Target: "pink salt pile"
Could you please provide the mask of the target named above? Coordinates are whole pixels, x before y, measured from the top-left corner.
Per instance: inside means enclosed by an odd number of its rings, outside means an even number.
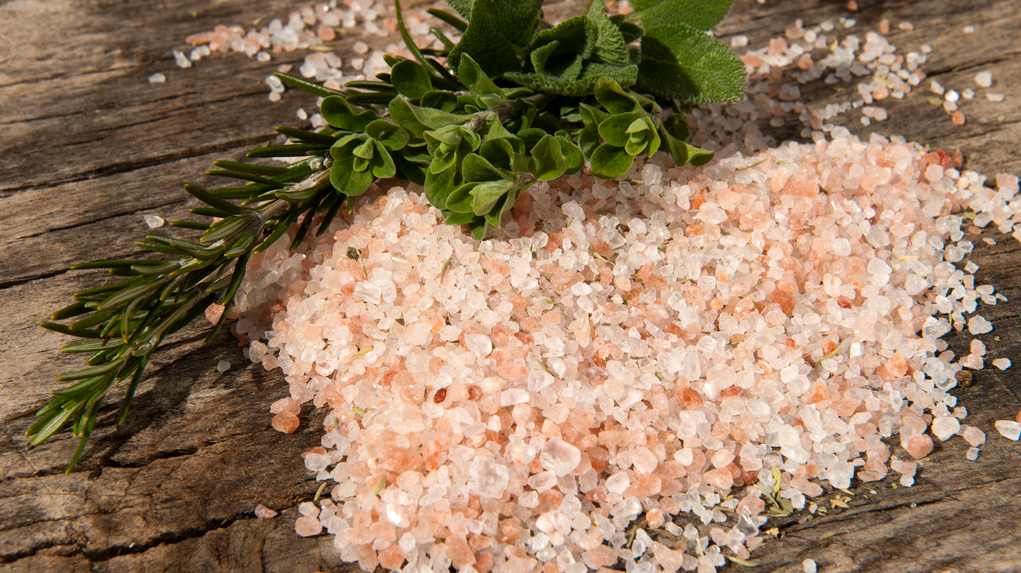
[[[875,136],[868,143],[847,135],[813,144],[788,144],[746,158],[739,153],[703,168],[675,168],[662,153],[636,166],[617,183],[579,176],[533,185],[492,237],[479,243],[443,222],[417,188],[394,187],[359,201],[350,220],[336,221],[328,234],[289,253],[286,239],[253,260],[238,297],[237,333],[250,339],[249,358],[286,374],[291,396],[273,404],[277,429],[293,432],[302,403],[328,409],[321,449],[307,454],[303,463],[322,481],[333,483],[329,498],[302,508],[298,534],[315,536],[324,527],[343,557],[369,571],[379,566],[410,571],[534,571],[551,562],[561,571],[580,573],[625,562],[647,571],[711,571],[725,564],[724,552],[747,559],[765,519],[762,492],[776,490],[797,509],[824,492],[818,482],[846,489],[853,479],[879,481],[892,469],[910,486],[920,459],[940,440],[962,433],[976,454],[985,434],[960,422],[966,413],[949,393],[961,368],[940,336],[973,325],[978,302],[995,304],[999,296],[956,265],[971,249],[957,211],[972,209],[978,227],[994,223],[1009,230],[1018,222],[1018,178],[1000,174],[992,188],[979,174],[959,172],[912,144]],[[884,438],[898,439],[912,461],[893,459]],[[673,523],[679,513],[697,517],[710,533]],[[632,521],[644,513],[649,529],[633,529]]]

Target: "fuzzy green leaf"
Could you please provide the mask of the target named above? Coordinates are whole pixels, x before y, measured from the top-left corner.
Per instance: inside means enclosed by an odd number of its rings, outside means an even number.
[[[425,176],[424,187],[425,194],[430,203],[441,208],[446,206],[448,198],[457,186],[458,180],[458,170],[456,165],[451,165],[448,169],[438,172],[427,171]]]
[[[638,78],[639,69],[636,65],[619,66],[598,62],[592,62],[584,65],[582,72],[577,80],[567,80],[553,75],[538,73],[525,73],[511,72],[504,74],[505,78],[535,91],[565,95],[580,96],[592,94],[595,86],[600,78],[608,78],[623,86],[629,87],[635,84]]]
[[[393,65],[390,76],[390,82],[398,92],[411,99],[418,99],[433,88],[429,72],[421,65],[413,61],[404,59]]]
[[[565,130],[557,133],[556,137],[560,144],[565,164],[565,175],[573,174],[581,170],[584,166],[584,157],[581,149],[571,138],[569,134]]]
[[[554,179],[563,175],[567,168],[560,142],[555,136],[547,134],[531,150],[530,172],[540,181],[546,181]]]
[[[607,144],[603,144],[596,148],[590,159],[592,172],[594,176],[604,179],[613,179],[626,173],[633,163],[634,157],[626,152],[623,147],[618,147]]]
[[[683,24],[702,30],[709,30],[718,24],[727,14],[733,0],[633,0],[632,5],[634,12],[629,15],[630,19],[642,22],[646,27]]]
[[[682,24],[648,28],[641,42],[642,59],[639,69],[638,83],[645,90],[660,97],[671,98],[700,103],[726,101],[738,101],[744,97],[746,84],[744,63],[725,45],[698,29]]]
[[[446,0],[448,5],[450,5],[463,19],[470,21],[472,16],[474,0]]]
[[[624,91],[625,86],[621,85],[612,78],[600,78],[596,83],[594,92],[597,100],[610,114],[621,114],[640,111],[640,106],[637,100],[631,95]]]
[[[633,112],[621,113],[609,116],[601,122],[598,127],[599,134],[602,139],[611,145],[617,147],[624,147],[629,138],[627,131],[634,122],[640,120],[642,116],[641,112],[637,111],[631,111]]]
[[[498,201],[506,196],[514,187],[514,182],[502,180],[478,184],[471,192],[472,198],[472,210],[478,217],[489,213],[496,205]]]
[[[367,124],[365,132],[372,138],[381,142],[389,149],[397,151],[404,148],[410,140],[410,134],[403,128],[393,122],[386,119],[379,119]]]
[[[495,77],[509,71],[521,69],[516,49],[530,44],[537,31],[541,12],[542,0],[475,0],[470,11],[469,23],[460,41],[448,55],[448,62],[452,68],[457,69],[462,54],[469,54],[488,75]]]
[[[457,72],[458,77],[464,85],[476,94],[496,94],[502,101],[502,105],[506,105],[506,98],[504,93],[469,55],[465,54],[461,59]]]
[[[351,106],[345,98],[340,96],[325,97],[320,107],[320,111],[324,118],[331,126],[348,131],[357,132],[363,131],[368,123],[379,117],[370,110],[357,110]]]
[[[472,182],[484,182],[502,179],[505,177],[504,173],[480,155],[475,153],[470,153],[464,157],[462,164],[462,173],[465,181]]]
[[[631,64],[626,40],[620,30],[610,19],[607,14],[602,0],[592,1],[586,14],[587,21],[591,22],[596,32],[596,38],[593,56],[603,62],[620,66]]]
[[[436,109],[413,105],[405,96],[397,96],[389,103],[390,118],[416,137],[422,137],[425,130],[437,129],[454,124],[462,124],[470,120],[471,116],[451,113]]]

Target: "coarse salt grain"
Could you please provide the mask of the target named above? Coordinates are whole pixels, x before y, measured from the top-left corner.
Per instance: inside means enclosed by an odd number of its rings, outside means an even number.
[[[1000,435],[1010,440],[1018,441],[1021,436],[1021,423],[1011,420],[997,420],[994,425]]]
[[[992,360],[992,365],[1001,370],[1005,370],[1011,367],[1011,363],[1010,359],[1006,358],[1000,358]]]
[[[148,81],[152,84],[161,84],[166,82],[166,78],[164,74],[160,73],[154,73],[148,77]]]
[[[163,218],[156,215],[148,214],[144,214],[143,219],[144,223],[151,229],[162,227],[166,221]]]

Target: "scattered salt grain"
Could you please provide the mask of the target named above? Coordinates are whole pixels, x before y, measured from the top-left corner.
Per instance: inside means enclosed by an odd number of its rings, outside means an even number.
[[[279,513],[269,508],[268,508],[262,504],[259,504],[255,507],[254,512],[257,518],[262,519],[269,519],[275,517]]]
[[[995,427],[1000,434],[1002,436],[1010,440],[1018,441],[1021,436],[1021,423],[1011,420],[997,420],[995,423]]]
[[[161,84],[166,82],[166,77],[161,73],[156,73],[148,76],[148,81],[152,84]]]
[[[143,219],[144,223],[151,229],[162,227],[166,221],[161,217],[156,215],[148,214],[144,214]]]
[[[980,449],[976,447],[970,447],[966,453],[966,458],[970,461],[974,461],[978,459],[980,451]]]
[[[1005,94],[1001,93],[987,92],[986,96],[989,101],[995,103],[1003,102],[1005,99]]]
[[[174,50],[173,53],[175,60],[176,65],[180,68],[185,69],[192,67],[192,62],[184,53],[180,51]]]
[[[992,331],[993,329],[992,323],[980,315],[975,315],[968,320],[968,331],[974,335],[984,334]]]
[[[222,373],[227,371],[230,367],[230,363],[224,360],[220,360],[217,364],[215,369],[218,373]]]
[[[934,419],[932,423],[932,433],[942,441],[946,441],[956,434],[960,428],[960,424],[958,419],[952,416],[942,416]]]
[[[1001,370],[1005,370],[1009,368],[1012,364],[1010,359],[1006,358],[997,358],[992,361],[992,365]]]
[[[802,564],[804,573],[817,573],[817,566],[816,562],[812,559],[805,559]]]

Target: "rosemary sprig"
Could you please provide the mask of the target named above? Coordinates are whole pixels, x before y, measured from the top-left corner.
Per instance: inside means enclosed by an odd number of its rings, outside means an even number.
[[[63,347],[62,353],[90,353],[86,368],[59,376],[57,380],[74,384],[54,392],[53,399],[37,413],[38,419],[28,430],[31,446],[42,444],[70,420],[73,433],[82,438],[67,470],[72,469],[84,450],[107,392],[114,384],[130,380],[118,423],[124,423],[136,390],[153,353],[166,337],[182,329],[217,300],[226,308],[207,341],[222,327],[244,275],[248,258],[270,246],[299,218],[305,217],[294,238],[294,247],[306,236],[316,212],[329,211],[334,215],[347,197],[322,184],[323,174],[329,175],[328,144],[321,134],[290,133],[295,142],[281,147],[286,153],[299,146],[314,156],[282,168],[217,161],[216,165],[224,169],[209,173],[248,181],[244,187],[210,191],[186,184],[186,191],[207,205],[191,212],[216,219],[208,223],[177,223],[173,225],[203,230],[197,242],[151,234],[136,244],[143,251],[165,255],[156,259],[104,260],[75,265],[73,269],[107,269],[121,281],[75,293],[73,303],[55,312],[43,328],[86,339]],[[325,218],[317,231],[322,232],[331,222]],[[242,199],[240,206],[227,199]],[[69,325],[57,322],[73,320]]]

